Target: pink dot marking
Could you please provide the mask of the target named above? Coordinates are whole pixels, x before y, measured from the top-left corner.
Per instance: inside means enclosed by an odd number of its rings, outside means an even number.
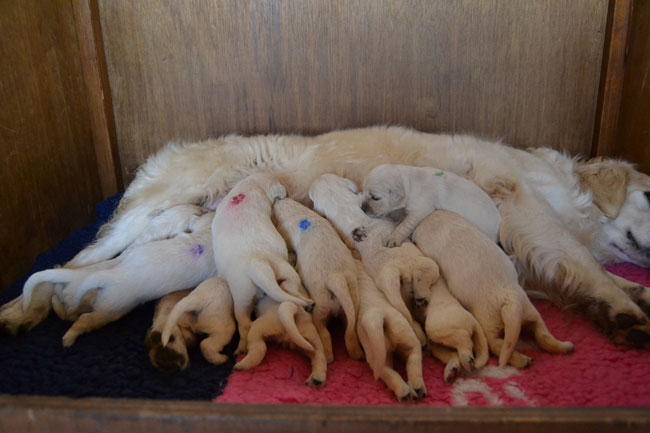
[[[231,204],[233,205],[237,205],[241,203],[245,198],[245,195],[243,194],[239,194],[231,198]]]

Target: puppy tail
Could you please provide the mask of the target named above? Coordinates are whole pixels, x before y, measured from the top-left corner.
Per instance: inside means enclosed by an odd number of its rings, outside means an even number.
[[[489,358],[489,347],[486,336],[482,328],[476,320],[474,320],[473,328],[473,340],[475,356],[475,368],[481,368],[486,365]]]
[[[295,303],[287,301],[288,302],[282,302],[278,307],[278,317],[289,337],[291,341],[299,347],[308,352],[314,352],[315,350],[313,346],[302,336],[297,327],[295,321],[295,316],[298,312],[298,307]]]
[[[26,311],[30,306],[34,290],[38,285],[46,282],[53,283],[60,283],[67,284],[73,279],[77,271],[72,269],[48,269],[31,275],[26,282],[23,288],[23,296],[22,301],[23,311]]]
[[[100,289],[104,287],[111,281],[104,277],[100,271],[89,276],[81,283],[77,289],[71,305],[71,311],[76,311],[85,295],[92,290],[98,288]]]
[[[501,315],[504,325],[504,335],[503,344],[499,356],[499,366],[504,367],[507,365],[513,353],[521,331],[522,311],[522,306],[517,302],[506,302],[501,309]]]
[[[183,314],[189,311],[194,311],[202,309],[202,298],[195,296],[191,293],[183,298],[172,308],[164,325],[161,337],[163,347],[167,345],[174,328],[177,324],[178,321]]]

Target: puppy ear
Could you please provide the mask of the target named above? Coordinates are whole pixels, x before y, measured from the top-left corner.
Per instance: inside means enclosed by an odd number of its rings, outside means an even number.
[[[355,194],[359,192],[357,185],[351,180],[347,178],[343,178],[346,188],[355,193]]]
[[[405,199],[405,191],[401,185],[395,185],[388,190],[389,196],[389,201],[392,207],[400,207],[403,203]]]
[[[287,197],[287,193],[286,189],[283,184],[279,182],[274,182],[276,183],[272,183],[268,190],[269,199],[273,202],[283,199]]]
[[[587,187],[591,191],[594,202],[608,218],[615,219],[618,215],[626,199],[627,193],[628,175],[627,171],[624,167],[617,165],[612,161],[593,160],[579,166],[577,170],[578,177],[583,186]]]

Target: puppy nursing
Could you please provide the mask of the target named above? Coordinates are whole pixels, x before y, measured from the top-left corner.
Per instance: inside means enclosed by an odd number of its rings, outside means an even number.
[[[541,317],[519,285],[516,272],[511,261],[499,248],[477,229],[455,213],[444,211],[436,211],[422,222],[413,233],[413,239],[420,250],[437,262],[451,292],[470,313],[474,316],[485,332],[490,349],[499,359],[499,365],[504,366],[509,363],[517,368],[524,368],[531,364],[530,358],[514,350],[522,327],[531,329],[536,342],[543,349],[552,353],[567,353],[573,350],[573,343],[557,341],[547,329]]]
[[[363,209],[371,216],[382,217],[402,208],[406,211],[406,216],[386,240],[386,246],[399,246],[423,219],[437,209],[442,209],[455,212],[464,218],[494,242],[498,242],[498,234],[501,217],[490,197],[471,181],[453,173],[432,168],[384,164],[373,169],[366,178],[363,185],[364,195]]]
[[[334,361],[330,334],[326,327],[329,317],[339,314],[342,308],[346,318],[345,342],[349,356],[354,359],[363,359],[356,331],[356,313],[358,309],[358,300],[356,271],[352,255],[329,222],[318,214],[295,201],[289,198],[275,202],[274,211],[280,233],[284,236],[297,254],[297,269],[302,279],[303,284],[315,302],[313,318],[323,343],[328,362]],[[331,292],[335,297],[330,297]]]
[[[213,244],[218,249],[214,255],[216,266],[220,274],[227,282],[232,294],[234,310],[240,337],[237,353],[245,353],[247,346],[247,337],[251,322],[250,318],[256,298],[260,298],[264,293],[278,302],[289,301],[309,310],[313,308],[315,302],[300,293],[301,282],[298,273],[288,262],[288,252],[286,243],[273,224],[271,218],[273,202],[286,197],[286,188],[271,174],[261,174],[252,175],[237,183],[217,208],[212,225]]]

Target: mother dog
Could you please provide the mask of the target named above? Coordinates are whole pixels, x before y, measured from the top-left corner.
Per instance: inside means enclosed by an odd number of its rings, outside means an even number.
[[[291,197],[304,202],[312,181],[328,171],[351,179],[360,185],[369,171],[377,165],[385,163],[435,167],[467,177],[491,194],[500,207],[504,222],[500,235],[503,244],[516,260],[528,288],[544,289],[548,295],[566,305],[580,306],[615,342],[650,347],[650,290],[609,274],[600,263],[625,261],[650,268],[650,178],[634,169],[629,163],[613,160],[579,161],[550,149],[525,151],[466,135],[440,135],[423,133],[400,127],[373,127],[337,131],[313,137],[289,136],[261,136],[245,137],[233,135],[191,144],[171,144],[150,158],[140,169],[125,193],[117,213],[103,229],[97,241],[83,250],[65,266],[75,267],[88,265],[112,258],[126,248],[147,225],[150,215],[177,204],[208,202],[222,198],[238,180],[263,168],[274,170],[287,187]],[[8,330],[33,327],[49,313],[49,287],[43,284],[29,311],[20,310],[20,301],[7,304],[0,312],[0,323]]]

